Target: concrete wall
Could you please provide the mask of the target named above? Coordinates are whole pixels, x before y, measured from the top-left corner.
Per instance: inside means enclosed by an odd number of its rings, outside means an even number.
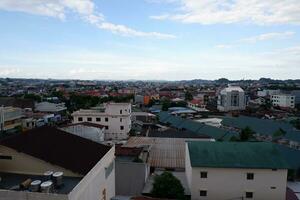
[[[29,174],[34,175],[42,175],[44,172],[49,170],[54,171],[60,171],[64,172],[64,176],[81,177],[82,177],[82,175],[74,173],[71,171],[63,168],[59,166],[57,166],[31,156],[20,152],[18,152],[13,149],[0,145],[0,151],[3,155],[7,155],[12,156],[12,160],[5,160],[1,159],[0,162],[0,171],[4,172],[13,173]]]
[[[189,157],[187,153],[186,160],[186,174],[188,182],[191,192],[191,200],[198,200],[203,199],[207,200],[226,199],[240,199],[245,198],[245,192],[253,192],[253,199],[258,200],[264,200],[268,199],[277,200],[284,200],[286,191],[287,170],[278,170],[274,171],[271,169],[245,169],[223,168],[191,168]],[[247,173],[254,173],[254,180],[247,180]],[[200,190],[207,190],[207,197],[200,197]],[[200,178],[200,171],[207,172],[207,178]],[[270,188],[275,186],[275,189]]]
[[[126,162],[116,161],[116,195],[129,196],[136,196],[141,195],[143,189],[150,170],[146,163],[142,163]]]
[[[56,194],[50,193],[52,194],[38,193],[34,193],[22,191],[16,191],[0,190],[0,199],[3,200],[68,200],[68,199],[67,195]]]
[[[82,125],[73,125],[75,126],[70,126],[62,128],[61,129],[69,133],[85,138],[91,140],[95,142],[100,143],[104,141],[104,127],[103,129],[99,128],[86,126]]]
[[[115,166],[114,162],[115,156],[114,157],[115,151],[115,147],[112,147],[110,150],[93,168],[68,195],[69,200],[108,200],[115,196]],[[113,164],[113,168],[109,176],[106,176],[107,169]],[[106,196],[106,198],[103,197]]]

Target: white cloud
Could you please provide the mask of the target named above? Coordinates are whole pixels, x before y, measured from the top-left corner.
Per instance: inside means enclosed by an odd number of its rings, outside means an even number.
[[[239,45],[246,43],[254,43],[262,41],[272,40],[276,40],[285,39],[292,37],[296,33],[292,31],[286,31],[284,32],[274,32],[266,33],[250,37],[241,39],[234,42],[230,44],[221,44],[214,46],[217,48],[227,49]]]
[[[64,20],[69,11],[78,14],[81,18],[87,22],[96,26],[101,29],[110,31],[116,34],[119,34],[125,36],[146,37],[150,37],[162,39],[171,39],[176,37],[174,35],[155,32],[145,32],[133,29],[128,27],[124,25],[120,25],[107,22],[102,14],[96,11],[95,5],[92,0],[0,0],[0,9],[8,11],[16,11],[45,16],[58,18]]]
[[[14,75],[19,73],[22,71],[18,68],[12,68],[4,67],[0,67],[0,76],[3,77]]]
[[[277,32],[267,33],[252,37],[241,39],[240,42],[247,42],[254,43],[260,41],[270,40],[277,39],[285,39],[290,37],[294,35],[296,33],[291,31],[287,31],[285,32]]]
[[[180,11],[173,13],[156,16],[151,16],[152,19],[167,20],[166,19],[178,21],[185,23],[215,24],[220,23],[224,24],[239,23],[243,22],[248,23],[252,23],[261,25],[278,24],[300,24],[300,1],[298,0],[225,0],[177,0],[180,4]]]

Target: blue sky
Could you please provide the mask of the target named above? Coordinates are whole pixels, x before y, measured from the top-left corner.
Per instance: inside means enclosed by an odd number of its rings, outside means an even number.
[[[74,79],[115,79],[119,80],[134,79],[150,80],[214,79],[222,77],[233,79],[269,77],[279,79],[300,78],[300,0],[294,0],[185,0],[0,0],[0,77],[45,78]]]

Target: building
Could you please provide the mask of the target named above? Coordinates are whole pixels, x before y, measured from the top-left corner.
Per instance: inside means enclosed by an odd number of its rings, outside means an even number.
[[[263,200],[267,199],[278,200],[282,200],[286,198],[287,177],[288,165],[281,155],[275,144],[259,142],[208,142],[190,141],[186,143],[186,174],[191,194],[191,200],[203,199],[207,200],[224,199],[248,199]]]
[[[67,108],[66,108],[64,103],[54,103],[46,102],[43,102],[35,104],[35,111],[41,112],[52,113],[59,113],[63,112],[67,110]]]
[[[0,190],[0,199],[11,200],[83,200],[100,200],[98,199],[108,200],[115,196],[115,166],[114,162],[115,146],[111,147],[99,144],[86,139],[60,130],[52,127],[44,126],[5,139],[0,142],[0,154],[5,155],[4,159],[0,159],[0,175],[1,179]]]
[[[265,90],[257,91],[257,96],[260,97],[271,97],[269,96],[280,94],[280,90],[278,89],[279,90],[263,89]]]
[[[295,96],[287,94],[280,94],[276,95],[272,95],[271,97],[271,101],[273,106],[277,106],[283,108],[295,108]]]
[[[241,110],[245,110],[246,106],[246,102],[245,93],[243,89],[241,87],[237,86],[229,86],[220,91],[218,98],[218,104],[217,106],[218,110],[224,112]]]
[[[74,124],[70,124],[62,127],[60,129],[69,133],[85,138],[98,143],[104,143],[105,139],[106,139],[105,136],[104,131],[105,127],[101,125],[87,122],[83,122],[83,123]]]
[[[105,127],[105,135],[107,135],[107,139],[114,140],[124,140],[128,138],[128,135],[131,129],[131,103],[108,103],[103,105],[103,107],[86,110],[80,109],[82,110],[77,111],[72,114],[73,118],[73,123],[77,123],[86,122],[94,123],[102,125]]]
[[[22,116],[23,118],[22,110],[21,108],[9,107],[0,107],[0,131],[8,131],[22,126]]]
[[[189,101],[187,105],[187,107],[188,107],[192,109],[200,112],[203,111],[208,111],[206,108],[206,106],[203,100],[201,99],[194,99],[190,101]]]

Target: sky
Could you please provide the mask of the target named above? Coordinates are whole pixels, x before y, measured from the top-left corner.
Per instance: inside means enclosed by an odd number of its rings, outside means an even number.
[[[279,79],[300,79],[300,0],[124,0],[0,0],[0,77],[25,78],[83,79],[90,80],[178,80],[201,79],[217,79],[222,77],[230,79],[257,79],[264,77]]]

